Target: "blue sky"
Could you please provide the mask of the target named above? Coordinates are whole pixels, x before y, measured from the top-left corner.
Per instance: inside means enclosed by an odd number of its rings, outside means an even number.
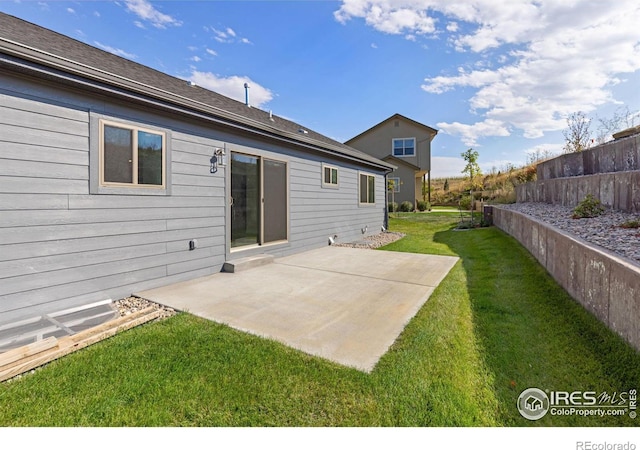
[[[100,1],[0,1],[0,10],[140,63],[244,101],[244,83],[249,82],[251,104],[290,119],[340,141],[345,141],[397,112],[439,130],[432,144],[433,177],[458,176],[464,164],[459,155],[471,146],[478,151],[484,172],[524,163],[532,151],[561,152],[567,115],[581,110],[593,119],[591,126],[595,138],[599,118],[609,119],[616,113],[640,111],[640,5],[637,0],[609,2],[597,0],[431,0],[165,1],[136,0]]]

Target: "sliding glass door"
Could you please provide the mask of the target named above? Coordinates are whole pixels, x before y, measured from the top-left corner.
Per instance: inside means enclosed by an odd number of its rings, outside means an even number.
[[[231,213],[231,223],[232,227],[231,238],[231,247],[247,245],[254,245],[259,243],[260,203],[260,171],[259,158],[242,154],[232,153],[231,158],[231,192],[232,196]]]
[[[287,240],[288,232],[287,166],[286,162],[232,152],[231,161],[231,248],[253,245],[260,245],[268,243]]]
[[[264,206],[263,229],[263,242],[266,243],[278,241],[287,240],[288,223],[287,216],[287,172],[286,163],[279,161],[263,159],[263,186]]]

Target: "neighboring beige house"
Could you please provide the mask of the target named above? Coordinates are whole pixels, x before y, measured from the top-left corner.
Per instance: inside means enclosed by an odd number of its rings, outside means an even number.
[[[389,192],[389,202],[395,201],[398,205],[407,200],[417,206],[418,201],[423,200],[422,183],[431,168],[431,142],[436,135],[438,130],[415,121],[399,114],[395,114],[390,117],[349,140],[345,144],[394,165],[398,168],[388,175],[388,179],[394,181],[394,192]]]

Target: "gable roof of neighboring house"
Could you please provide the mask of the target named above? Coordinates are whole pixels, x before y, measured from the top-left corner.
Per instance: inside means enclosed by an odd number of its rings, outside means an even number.
[[[394,120],[403,120],[408,122],[416,126],[425,130],[431,136],[431,140],[435,137],[438,132],[438,130],[418,122],[414,120],[397,113],[393,115],[361,133],[345,142],[346,145],[364,135],[369,133],[381,127]]]
[[[7,67],[13,70],[54,79],[58,82],[97,88],[116,96],[130,94],[152,100],[159,106],[181,112],[188,112],[214,122],[263,136],[297,144],[313,151],[317,151],[373,166],[386,171],[393,169],[391,165],[369,155],[293,122],[198,86],[192,86],[186,81],[83,43],[74,39],[7,14],[0,12],[0,67]]]
[[[419,167],[407,161],[400,158],[398,158],[392,155],[389,155],[381,159],[384,161],[386,161],[397,166],[399,165],[403,165],[412,169],[416,171],[419,171],[423,170]]]

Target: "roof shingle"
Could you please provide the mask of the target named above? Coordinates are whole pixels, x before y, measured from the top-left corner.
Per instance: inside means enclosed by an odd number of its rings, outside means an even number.
[[[306,145],[311,145],[351,159],[355,159],[387,169],[394,167],[382,161],[294,122],[254,107],[249,107],[243,103],[202,87],[192,85],[184,80],[102,50],[58,33],[4,13],[0,13],[0,54],[15,55],[18,51],[18,56],[23,58],[29,56],[40,64],[58,69],[68,70],[86,77],[105,75],[101,80],[131,89],[146,88],[145,93],[166,94],[186,101],[190,108],[194,110],[216,115],[216,111],[220,116],[253,129],[294,140]],[[168,96],[161,96],[162,100],[166,101]]]

